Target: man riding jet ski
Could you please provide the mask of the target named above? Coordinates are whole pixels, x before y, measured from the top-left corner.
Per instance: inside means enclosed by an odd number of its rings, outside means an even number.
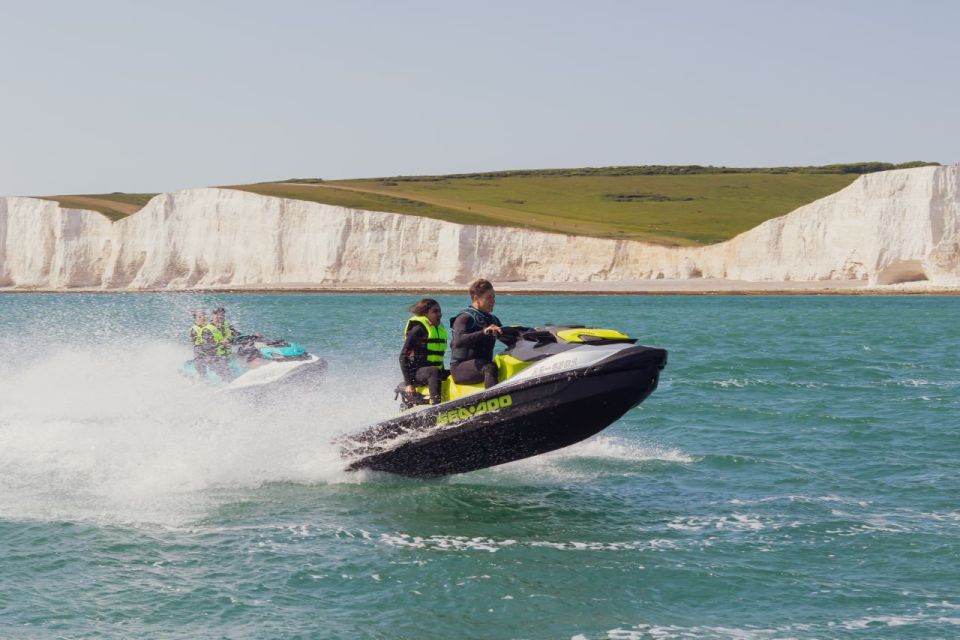
[[[472,471],[552,451],[579,442],[601,431],[649,396],[655,389],[668,357],[666,350],[635,344],[636,340],[616,330],[585,327],[581,325],[557,325],[540,330],[517,327],[502,327],[505,339],[513,345],[495,357],[499,383],[486,389],[483,384],[457,384],[450,376],[441,383],[441,404],[419,405],[419,397],[428,398],[426,387],[417,388],[418,396],[403,396],[404,413],[341,440],[342,456],[352,459],[348,470],[370,469],[417,477],[435,477]]]
[[[230,350],[224,357],[227,375],[225,380],[219,371],[208,368],[199,372],[195,360],[185,362],[181,371],[189,377],[203,381],[219,387],[225,391],[247,391],[264,390],[294,384],[313,386],[319,383],[326,369],[326,362],[317,356],[307,352],[299,344],[257,335],[235,336],[230,343]]]

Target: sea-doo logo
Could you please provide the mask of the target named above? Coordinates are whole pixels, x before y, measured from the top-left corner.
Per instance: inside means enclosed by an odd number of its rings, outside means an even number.
[[[512,405],[512,399],[511,395],[507,394],[476,403],[476,404],[441,413],[437,415],[437,420],[436,425],[441,426],[455,424],[481,414],[495,412],[502,408]]]

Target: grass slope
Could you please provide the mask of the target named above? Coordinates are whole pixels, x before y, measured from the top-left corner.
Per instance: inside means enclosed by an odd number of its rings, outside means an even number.
[[[398,212],[468,224],[504,225],[579,235],[635,239],[667,245],[702,245],[726,240],[765,221],[844,188],[858,176],[849,174],[828,174],[705,173],[688,175],[598,175],[435,178],[431,180],[355,180],[314,183],[266,183],[234,187],[260,194],[329,203],[354,208]]]
[[[326,181],[319,179],[300,179],[226,187],[264,195],[317,202],[359,209],[393,212],[463,223],[509,226],[579,235],[642,240],[666,245],[701,245],[724,241],[763,222],[844,188],[864,173],[936,163],[915,162],[898,165],[883,163],[864,163],[815,167],[739,168],[688,166],[641,166],[511,171],[439,176],[403,176],[388,178]],[[64,206],[97,210],[114,220],[139,210],[153,194],[111,194],[48,197]]]

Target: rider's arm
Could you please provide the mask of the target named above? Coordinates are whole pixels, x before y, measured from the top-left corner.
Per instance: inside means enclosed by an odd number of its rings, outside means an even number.
[[[428,337],[426,330],[421,324],[414,324],[408,332],[399,356],[399,361],[406,385],[415,385],[415,377],[416,371],[412,366],[411,358],[418,343]]]

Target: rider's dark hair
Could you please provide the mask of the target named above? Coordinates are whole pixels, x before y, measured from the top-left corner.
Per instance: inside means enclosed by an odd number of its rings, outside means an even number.
[[[479,278],[469,285],[468,292],[471,298],[479,297],[490,291],[494,288],[491,282],[483,278]]]
[[[434,299],[430,298],[423,298],[409,308],[410,312],[417,316],[423,316],[433,308],[436,307],[440,307],[439,303]]]

